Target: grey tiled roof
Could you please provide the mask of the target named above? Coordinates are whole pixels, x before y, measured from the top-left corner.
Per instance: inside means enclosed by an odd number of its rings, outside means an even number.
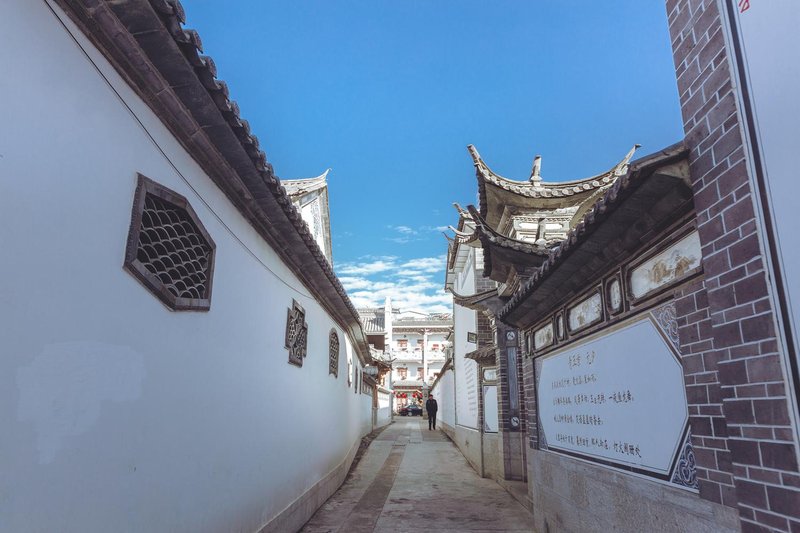
[[[385,314],[383,308],[362,308],[357,309],[364,331],[368,334],[383,333],[386,331],[385,322]]]
[[[359,356],[365,363],[369,358],[368,346],[353,305],[327,259],[279,180],[235,101],[231,98],[227,84],[218,78],[214,61],[202,53],[202,43],[196,31],[184,28],[185,16],[179,0],[127,0],[123,2],[75,1],[59,0],[59,4],[122,75],[233,204],[287,265],[300,274],[304,284],[326,307],[339,324],[350,333]]]
[[[319,176],[312,178],[288,180],[282,178],[281,182],[288,196],[293,197],[298,196],[315,191],[324,187],[327,185],[326,178],[329,170],[327,170]]]

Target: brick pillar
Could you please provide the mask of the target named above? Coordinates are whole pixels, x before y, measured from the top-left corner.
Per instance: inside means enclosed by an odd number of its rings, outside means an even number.
[[[757,227],[754,189],[748,172],[747,155],[737,103],[737,82],[733,79],[720,9],[723,0],[668,0],[666,4],[686,140],[690,153],[690,169],[703,256],[713,349],[706,357],[718,373],[722,410],[707,413],[713,430],[727,435],[732,462],[733,480],[743,531],[800,531],[800,494],[795,430],[791,426],[787,381],[775,328],[775,312],[770,295],[769,277]],[[719,469],[723,486],[727,485],[727,468],[722,464]],[[722,489],[721,500],[730,499]]]
[[[495,320],[496,358],[498,365],[498,409],[500,446],[503,468],[503,478],[513,480],[526,480],[527,474],[525,444],[523,396],[522,382],[521,355],[519,348],[519,334],[517,330]]]

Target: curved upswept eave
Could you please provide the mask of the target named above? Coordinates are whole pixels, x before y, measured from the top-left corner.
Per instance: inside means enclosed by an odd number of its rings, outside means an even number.
[[[531,176],[528,181],[519,181],[508,179],[492,171],[480,155],[474,145],[468,145],[468,149],[476,169],[476,176],[478,181],[480,212],[485,219],[488,214],[487,187],[495,187],[524,197],[540,199],[557,198],[564,198],[578,195],[583,196],[611,186],[619,176],[624,174],[631,159],[640,145],[636,144],[628,152],[614,167],[601,173],[585,178],[575,180],[558,182],[544,182],[539,175],[540,158],[536,158]]]

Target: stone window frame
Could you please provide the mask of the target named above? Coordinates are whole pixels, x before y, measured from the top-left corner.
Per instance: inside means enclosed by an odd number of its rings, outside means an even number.
[[[185,196],[137,172],[137,185],[134,195],[131,219],[128,234],[123,268],[136,278],[149,291],[172,311],[206,311],[210,310],[216,253],[216,244]],[[137,256],[139,247],[141,228],[147,194],[151,195],[184,211],[195,228],[211,249],[208,268],[206,274],[207,280],[205,298],[187,298],[177,296],[170,292],[162,280],[147,269]]]
[[[334,375],[334,377],[338,379],[338,370],[341,346],[338,333],[335,328],[331,328],[329,335],[329,375]]]

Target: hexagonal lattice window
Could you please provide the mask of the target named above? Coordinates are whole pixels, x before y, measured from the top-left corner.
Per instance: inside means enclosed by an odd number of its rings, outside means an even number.
[[[131,224],[129,232],[124,267],[167,306],[174,310],[208,310],[210,306],[215,250],[215,245],[185,197],[155,182],[140,174],[134,200]]]
[[[332,374],[338,378],[338,367],[340,344],[338,335],[335,329],[332,329],[329,335],[329,374]]]

